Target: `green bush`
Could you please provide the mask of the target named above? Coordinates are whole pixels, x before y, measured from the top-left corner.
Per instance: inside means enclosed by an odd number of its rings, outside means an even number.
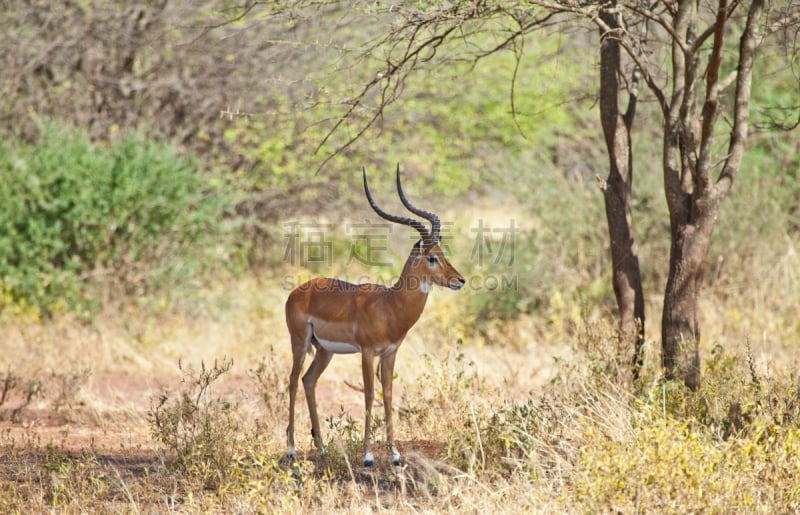
[[[102,295],[125,293],[146,293],[195,276],[204,265],[220,261],[225,252],[219,237],[225,231],[221,223],[223,211],[228,201],[222,186],[206,182],[194,162],[179,156],[173,148],[147,141],[143,134],[134,134],[107,148],[92,144],[82,131],[45,123],[37,142],[10,141],[0,147],[0,220],[0,310],[12,306],[45,314],[62,310],[87,311],[98,305]]]

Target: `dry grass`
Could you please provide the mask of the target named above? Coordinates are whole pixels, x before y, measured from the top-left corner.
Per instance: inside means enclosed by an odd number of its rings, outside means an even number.
[[[0,510],[7,512],[326,512],[596,512],[783,512],[800,510],[800,387],[790,343],[800,337],[800,329],[785,305],[774,310],[726,293],[725,285],[712,286],[703,302],[704,332],[713,338],[703,344],[705,384],[696,395],[658,379],[656,343],[648,342],[645,378],[637,385],[625,384],[617,370],[619,353],[605,318],[565,299],[558,312],[523,317],[478,335],[464,331],[470,322],[448,323],[460,313],[459,299],[438,291],[399,353],[395,389],[398,444],[405,460],[402,467],[391,467],[387,452],[378,452],[374,469],[360,466],[363,395],[345,384],[360,384],[360,361],[355,356],[338,356],[321,380],[318,398],[331,453],[322,459],[313,450],[303,400],[298,413],[298,442],[305,459],[293,464],[285,462],[286,384],[290,352],[283,321],[283,290],[277,278],[213,285],[192,314],[129,308],[101,316],[91,325],[64,317],[45,324],[9,318],[3,320],[1,431]],[[384,437],[379,417],[374,428],[378,443]],[[229,372],[221,369],[225,359],[234,362]]]

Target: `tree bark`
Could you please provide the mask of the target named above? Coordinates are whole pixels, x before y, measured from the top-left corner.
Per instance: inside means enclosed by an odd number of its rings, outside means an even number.
[[[633,176],[633,168],[631,146],[631,130],[636,104],[635,76],[633,81],[634,87],[630,92],[628,109],[624,115],[619,110],[620,85],[618,76],[621,72],[619,35],[615,33],[621,29],[616,2],[611,2],[601,11],[601,18],[608,30],[601,30],[600,67],[600,116],[609,158],[609,175],[602,185],[610,242],[612,265],[612,281],[619,312],[619,337],[624,349],[628,349],[626,357],[631,366],[633,380],[638,379],[643,360],[645,316],[643,293],[639,263],[632,227],[631,203]]]
[[[694,390],[699,386],[701,380],[699,351],[700,327],[697,319],[699,292],[702,282],[702,276],[710,245],[714,222],[713,218],[695,223],[688,223],[673,229],[669,264],[669,273],[665,293],[662,321],[662,364],[668,379],[680,379],[690,388]]]
[[[710,243],[710,231],[713,227],[713,219],[700,230],[697,210],[699,197],[709,192],[706,187],[702,192],[698,187],[698,173],[702,171],[695,158],[696,145],[699,139],[695,104],[696,88],[698,78],[697,52],[686,52],[685,48],[696,38],[696,4],[694,0],[681,0],[673,20],[672,67],[672,95],[665,121],[663,165],[665,193],[670,217],[670,240],[669,272],[665,291],[662,318],[662,363],[667,379],[681,379],[690,389],[696,389],[700,383],[699,341],[700,329],[697,317],[698,302],[703,270]],[[701,237],[707,230],[709,238]]]

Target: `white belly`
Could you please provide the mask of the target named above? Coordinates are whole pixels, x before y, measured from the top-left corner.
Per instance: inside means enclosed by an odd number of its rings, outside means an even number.
[[[377,349],[376,351],[376,355],[381,356],[393,353],[397,349],[397,345],[395,344],[391,344],[389,345],[383,349]]]
[[[361,352],[361,348],[357,345],[347,342],[339,342],[326,340],[316,337],[316,340],[323,349],[334,354],[349,354]]]

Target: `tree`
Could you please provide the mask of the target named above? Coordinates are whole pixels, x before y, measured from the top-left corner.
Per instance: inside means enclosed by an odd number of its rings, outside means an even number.
[[[668,378],[679,378],[693,390],[700,384],[700,361],[698,348],[700,331],[697,315],[700,285],[721,203],[727,196],[740,167],[748,132],[753,60],[760,41],[758,31],[765,0],[753,0],[740,27],[733,17],[741,3],[719,0],[714,12],[702,12],[703,4],[690,0],[674,2],[629,4],[612,0],[601,4],[599,16],[593,16],[593,8],[575,7],[571,2],[542,4],[546,9],[571,12],[594,19],[601,31],[601,116],[612,163],[610,177],[620,176],[624,183],[625,175],[616,171],[626,147],[609,138],[609,120],[614,116],[613,99],[614,76],[621,72],[613,54],[615,46],[622,46],[644,76],[649,89],[656,97],[664,118],[663,135],[663,161],[664,189],[670,217],[670,240],[669,274],[665,291],[662,319],[662,363]],[[645,58],[647,42],[625,29],[624,16],[626,12],[643,27],[653,22],[663,31],[670,46],[671,64],[665,87],[657,76],[657,68]],[[716,140],[722,136],[716,131],[718,118],[724,113],[723,95],[730,84],[736,84],[729,107],[732,122],[725,156],[719,156]],[[720,79],[726,47],[725,32],[734,29],[739,35],[735,66],[727,76]],[[627,301],[619,295],[617,275],[636,276],[639,264],[621,265],[614,261],[615,290],[622,315]],[[613,255],[616,242],[613,235],[613,227],[627,227],[628,211],[608,215]],[[621,243],[635,257],[631,239]],[[721,162],[721,170],[715,181],[712,172]],[[714,16],[703,28],[704,21],[709,14]],[[704,66],[703,57],[707,52],[710,56]]]
[[[600,72],[599,103],[601,123],[609,159],[609,174],[605,181],[600,181],[605,203],[612,262],[612,281],[619,311],[619,336],[624,348],[631,349],[632,378],[638,378],[643,359],[642,348],[644,341],[645,316],[644,299],[640,268],[633,235],[631,202],[633,179],[633,158],[631,146],[631,134],[635,113],[639,79],[638,71],[633,74],[628,106],[624,114],[620,114],[620,73],[622,69],[620,38],[615,35],[623,29],[619,13],[614,3],[600,11],[600,19],[603,25],[600,30]]]
[[[610,161],[608,178],[600,180],[605,200],[612,259],[614,290],[620,314],[619,337],[631,349],[633,377],[639,373],[645,318],[642,285],[633,232],[631,201],[633,179],[631,137],[640,77],[655,98],[663,116],[662,157],[664,192],[669,210],[670,230],[669,274],[665,291],[662,321],[662,362],[667,378],[681,380],[692,389],[700,383],[698,303],[702,277],[721,203],[728,195],[740,167],[747,138],[753,64],[756,51],[763,38],[760,32],[766,0],[754,0],[748,5],[737,0],[702,3],[696,0],[579,2],[575,0],[512,2],[463,1],[440,4],[399,3],[392,6],[392,14],[399,20],[369,51],[382,50],[386,55],[384,68],[366,83],[332,130],[332,134],[374,95],[380,100],[356,138],[382,117],[385,106],[397,100],[410,73],[430,61],[447,42],[458,39],[467,41],[478,32],[496,30],[501,36],[498,45],[472,52],[472,59],[484,59],[503,49],[522,49],[525,37],[531,33],[548,34],[564,27],[594,25],[600,33],[600,116]],[[619,108],[621,94],[627,90],[630,99],[625,113]],[[634,68],[629,81],[625,69]]]
[[[748,131],[753,61],[759,41],[758,28],[765,0],[753,0],[748,11],[740,35],[737,67],[720,81],[726,30],[739,2],[728,5],[726,0],[719,0],[715,21],[699,33],[698,4],[690,1],[680,2],[671,12],[671,24],[664,24],[664,28],[672,31],[672,94],[668,100],[651,78],[649,87],[657,96],[665,118],[663,138],[663,161],[664,185],[670,217],[670,231],[671,241],[668,280],[665,293],[662,320],[662,362],[668,376],[683,379],[689,388],[696,388],[700,381],[698,342],[700,338],[700,328],[697,319],[699,288],[721,202],[728,196],[734,179],[740,168]],[[722,168],[716,181],[712,181],[712,172],[717,165],[715,151],[715,125],[723,110],[720,97],[731,82],[736,82],[731,109],[733,115],[727,153],[722,158]],[[713,38],[708,64],[703,71],[701,56],[707,38]],[[705,78],[705,92],[693,95],[701,85]]]

